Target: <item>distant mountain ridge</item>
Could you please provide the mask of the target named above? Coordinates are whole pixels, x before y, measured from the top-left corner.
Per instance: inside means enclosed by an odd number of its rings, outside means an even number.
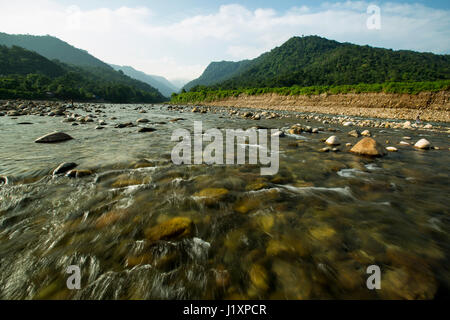
[[[196,79],[191,81],[184,86],[183,89],[188,90],[196,86],[201,85],[208,86],[216,84],[224,81],[229,79],[243,71],[247,66],[251,64],[251,60],[245,60],[237,62],[227,61],[215,62],[211,62],[200,77]]]
[[[402,81],[433,81],[450,79],[450,55],[440,55],[403,50],[397,51],[334,41],[316,36],[308,36],[306,37],[293,37],[282,45],[250,61],[246,60],[239,62],[212,62],[207,68],[200,78],[192,81],[184,87],[191,89],[196,86],[207,86],[217,89],[228,89],[270,87],[308,86],[321,85],[349,85],[361,83],[378,83]]]
[[[8,34],[0,32],[0,45],[5,45],[9,47],[15,45],[31,51],[34,51],[50,60],[56,59],[64,63],[73,65],[89,67],[97,67],[110,68],[110,66],[90,54],[86,51],[75,47],[55,37],[50,36],[18,35]]]
[[[120,70],[128,76],[146,83],[159,90],[164,96],[169,97],[175,92],[176,94],[180,89],[175,86],[162,76],[150,75],[143,72],[137,70],[132,67],[128,66],[122,66],[110,64],[111,67],[118,71]]]

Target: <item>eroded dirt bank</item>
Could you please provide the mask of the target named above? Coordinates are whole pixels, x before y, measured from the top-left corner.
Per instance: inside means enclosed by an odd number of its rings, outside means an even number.
[[[416,95],[404,94],[371,93],[353,94],[340,94],[334,95],[326,94],[311,96],[283,96],[275,94],[267,94],[252,96],[242,94],[238,97],[232,97],[212,102],[202,102],[201,105],[212,106],[241,107],[250,108],[297,111],[302,112],[315,112],[333,114],[342,114],[356,116],[400,119],[415,120],[419,114],[421,120],[430,121],[439,121],[450,122],[450,91],[443,91],[435,93],[425,92]]]

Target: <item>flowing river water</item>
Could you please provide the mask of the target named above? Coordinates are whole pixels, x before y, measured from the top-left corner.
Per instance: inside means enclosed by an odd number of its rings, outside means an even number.
[[[355,143],[360,139],[346,135],[351,128],[288,117],[256,121],[237,117],[231,118],[226,111],[199,113],[172,111],[165,106],[95,105],[88,110],[107,123],[103,130],[95,130],[97,124],[89,123],[73,126],[57,117],[30,115],[18,117],[0,117],[0,174],[8,177],[8,184],[0,185],[0,299],[426,299],[450,297],[449,133],[370,128],[375,139],[397,146],[399,150],[384,157],[372,159],[351,154],[342,144],[339,152],[318,152],[326,145],[321,140],[335,134],[344,143]],[[193,130],[193,121],[202,121],[204,130],[211,128],[226,129],[254,127],[281,128],[297,124],[337,129],[337,132],[306,133],[280,138],[279,172],[272,176],[261,176],[258,165],[173,165],[170,154],[176,143],[171,141],[171,133],[178,128]],[[91,170],[92,174],[82,177],[52,176],[52,171],[62,162],[76,162],[79,169]],[[74,140],[53,144],[36,144],[34,139],[53,131],[62,131],[72,136]],[[381,290],[369,290],[366,285],[367,269],[372,264],[381,268]],[[425,137],[441,150],[417,150],[410,146],[398,146],[405,136],[411,136],[413,142]],[[81,273],[81,290],[68,290],[66,283],[69,265],[79,266]],[[113,128],[118,123],[135,122],[139,118],[147,118],[155,132],[139,133],[137,127]],[[174,227],[180,229],[166,237],[156,235]],[[87,114],[86,109],[75,109],[76,113]]]

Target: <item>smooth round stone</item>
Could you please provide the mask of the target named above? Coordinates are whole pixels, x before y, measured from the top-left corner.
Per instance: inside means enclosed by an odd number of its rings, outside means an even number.
[[[386,150],[390,152],[396,152],[399,150],[397,148],[393,147],[387,147]]]
[[[410,143],[403,141],[402,140],[399,144],[401,145],[408,146],[410,145]]]
[[[35,143],[52,143],[61,142],[73,139],[71,136],[65,133],[61,132],[54,132],[45,135],[35,140]]]
[[[336,136],[332,136],[328,138],[325,142],[326,144],[331,145],[339,145],[340,143],[339,138]]]
[[[419,142],[418,140],[414,146],[415,148],[422,149],[429,149],[431,145],[431,144],[428,140],[424,139],[420,139]]]

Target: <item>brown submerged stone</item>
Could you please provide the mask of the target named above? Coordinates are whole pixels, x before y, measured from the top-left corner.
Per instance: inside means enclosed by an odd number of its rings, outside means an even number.
[[[105,213],[97,219],[95,223],[95,228],[100,229],[104,227],[109,226],[120,220],[125,216],[126,216],[126,211],[124,210],[116,210]]]
[[[193,227],[193,223],[191,219],[184,217],[176,217],[152,227],[145,230],[145,235],[147,239],[151,241],[166,240],[177,240],[187,236],[191,235]]]
[[[356,154],[369,156],[378,157],[384,156],[386,153],[385,149],[378,142],[372,138],[366,137],[359,141],[349,152],[356,153]]]

